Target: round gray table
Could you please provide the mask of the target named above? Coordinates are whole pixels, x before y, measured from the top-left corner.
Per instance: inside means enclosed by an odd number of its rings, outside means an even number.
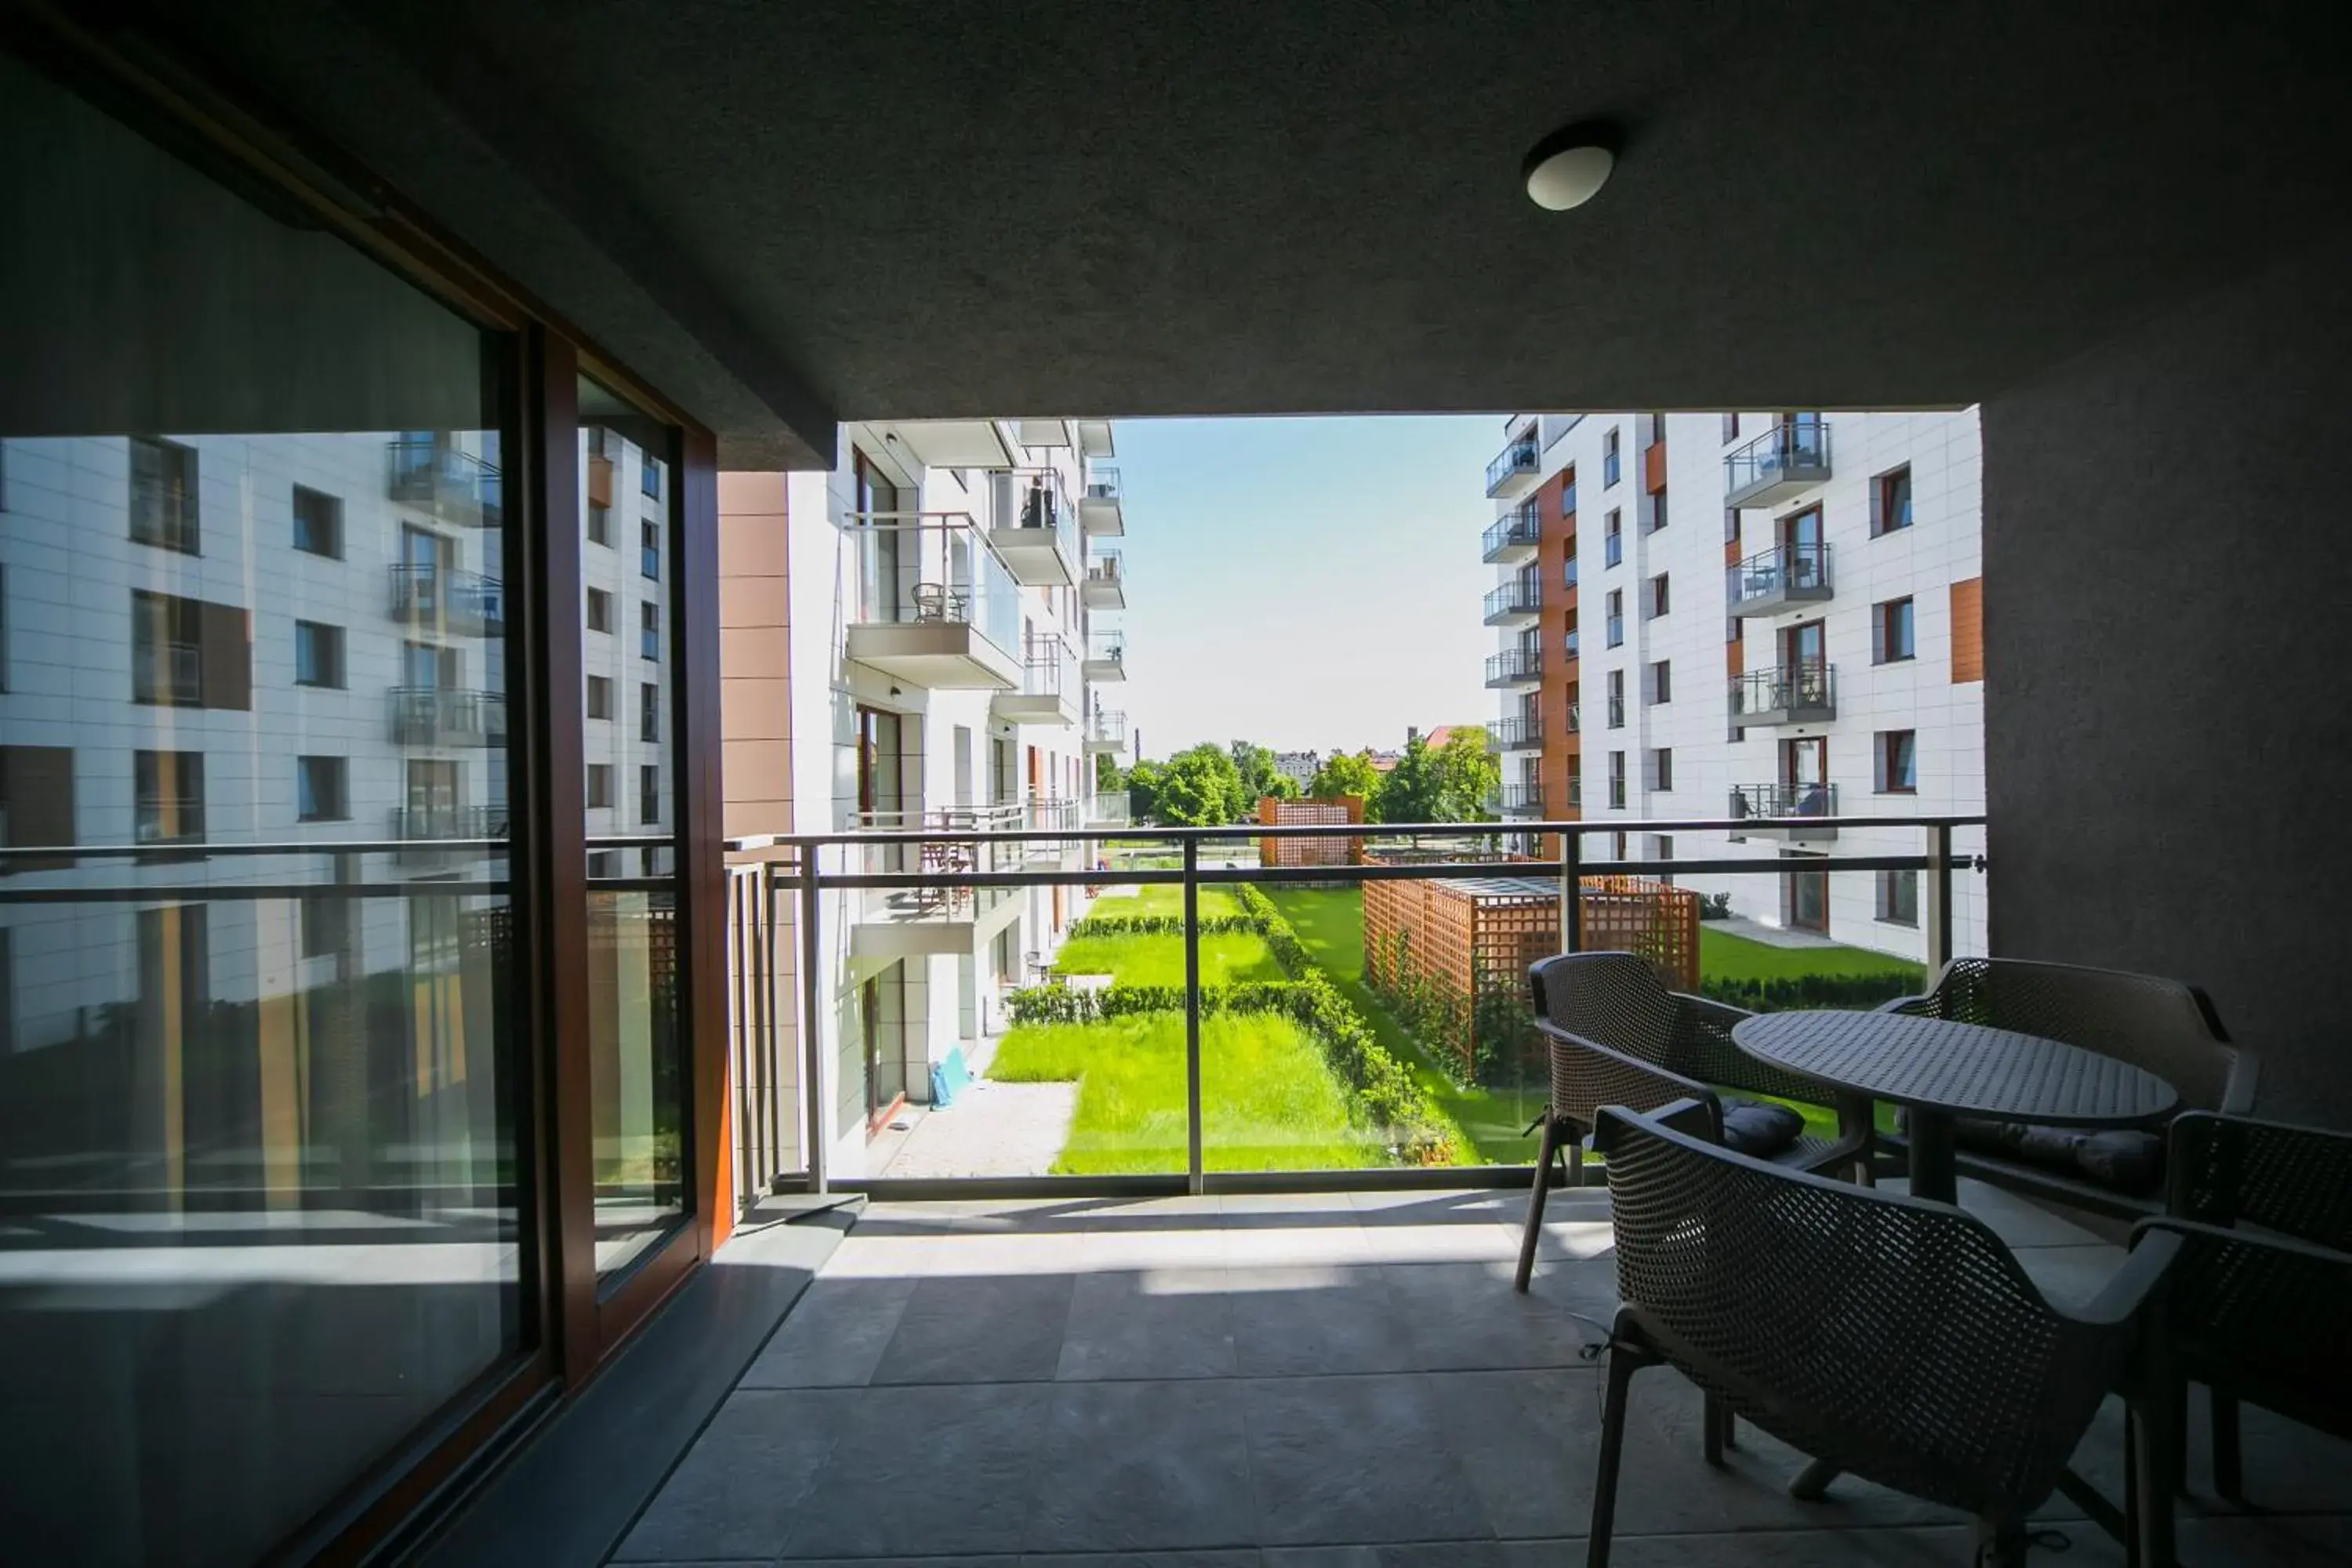
[[[1737,1047],[1759,1059],[1847,1092],[1906,1107],[1912,1194],[1949,1203],[1957,1198],[1953,1131],[1958,1117],[2066,1126],[2127,1129],[2159,1120],[2177,1108],[2176,1091],[2166,1081],[2130,1065],[2057,1041],[2008,1030],[1896,1013],[1798,1010],[1743,1018],[1731,1031]]]

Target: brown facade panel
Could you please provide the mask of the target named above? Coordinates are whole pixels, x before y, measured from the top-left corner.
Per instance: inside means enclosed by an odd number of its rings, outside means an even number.
[[[1983,679],[1982,578],[1954,582],[1950,587],[1951,639],[1951,682],[1956,684]]]
[[[1645,493],[1654,495],[1666,488],[1666,447],[1664,440],[1661,439],[1652,443],[1643,452],[1643,474]]]
[[[201,701],[205,708],[233,710],[250,710],[252,695],[250,613],[243,607],[205,602],[201,605],[199,626]]]

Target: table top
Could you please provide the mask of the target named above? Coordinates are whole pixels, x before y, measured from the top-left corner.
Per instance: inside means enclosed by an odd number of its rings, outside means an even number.
[[[1740,1021],[1731,1031],[1736,1045],[1752,1056],[1811,1079],[1892,1103],[1999,1120],[2062,1125],[2133,1125],[2160,1118],[2177,1108],[2176,1091],[2165,1080],[2128,1064],[2058,1041],[2009,1030],[1895,1013],[1800,1010],[1761,1015]]]

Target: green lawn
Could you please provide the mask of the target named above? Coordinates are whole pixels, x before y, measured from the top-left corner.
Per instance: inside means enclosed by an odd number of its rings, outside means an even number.
[[[1108,974],[1120,984],[1182,986],[1185,977],[1184,938],[1173,933],[1161,935],[1129,934],[1073,938],[1065,943],[1055,957],[1054,969],[1064,975]],[[1251,931],[1206,934],[1199,939],[1202,984],[1209,985],[1257,981],[1276,981],[1286,978],[1265,941]]]
[[[1849,946],[1780,948],[1701,925],[1700,963],[1702,977],[1732,980],[1765,980],[1813,974],[1832,975],[1901,973],[1924,983],[1922,966],[1903,959]]]
[[[1406,1064],[1439,1108],[1454,1120],[1463,1135],[1459,1163],[1529,1163],[1535,1157],[1536,1139],[1525,1131],[1546,1101],[1545,1085],[1510,1091],[1460,1088],[1444,1074],[1361,983],[1363,954],[1360,888],[1327,889],[1276,885],[1264,889],[1330,980],[1369,1021],[1380,1041]]]
[[[1121,893],[1106,894],[1090,906],[1088,916],[1131,917],[1150,915],[1181,916],[1182,910],[1181,888],[1171,885],[1147,885]],[[1232,892],[1224,888],[1212,887],[1199,889],[1198,910],[1202,919],[1240,914],[1241,910]]]
[[[992,1079],[1007,1081],[1076,1081],[1080,1089],[1068,1140],[1053,1167],[1054,1173],[1089,1174],[1182,1171],[1188,1162],[1183,1017],[1180,1013],[1155,1013],[1080,1025],[1024,1025],[1006,1034],[988,1070]],[[1212,1016],[1202,1020],[1202,1158],[1207,1168],[1224,1171],[1288,1171],[1377,1166],[1390,1163],[1385,1148],[1350,1121],[1349,1098],[1312,1039],[1286,1017],[1255,1015]]]

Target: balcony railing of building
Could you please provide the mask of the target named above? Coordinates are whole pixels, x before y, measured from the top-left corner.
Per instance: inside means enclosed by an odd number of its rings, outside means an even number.
[[[1571,547],[1563,563],[1562,586],[1571,591],[1579,586],[1579,571],[1577,559]]]
[[[1835,783],[1770,783],[1731,786],[1729,806],[1732,817],[1748,821],[1750,827],[1732,837],[1759,836],[1793,840],[1834,839],[1836,829],[1819,826],[1819,820],[1838,816],[1838,791]]]
[[[1485,683],[1489,689],[1534,684],[1540,680],[1542,665],[1539,648],[1510,648],[1489,657],[1486,662]]]
[[[1498,456],[1486,468],[1486,493],[1490,498],[1498,494],[1515,480],[1533,474],[1538,466],[1539,451],[1536,435],[1532,428],[1510,441]]]
[[[471,635],[502,636],[504,627],[502,583],[470,572],[431,564],[404,563],[391,566],[391,614],[395,620],[441,622],[453,630]]]
[[[202,702],[202,654],[199,643],[168,640],[137,647],[133,665],[133,700],[162,705],[190,706]]]
[[[1581,776],[1572,758],[1568,782],[1567,805],[1570,810],[1580,810],[1582,805]]]
[[[1087,563],[1083,598],[1089,606],[1100,608],[1123,608],[1125,604],[1122,558],[1118,551],[1097,550],[1092,552]]]
[[[1071,583],[1081,555],[1077,510],[1058,470],[1048,468],[1022,468],[996,477],[992,542],[1013,575],[1025,585],[1066,586]]]
[[[1623,642],[1623,620],[1622,615],[1612,615],[1605,617],[1604,627],[1606,647],[1612,648],[1622,646]]]
[[[1520,504],[1498,519],[1486,530],[1482,539],[1482,559],[1487,563],[1501,563],[1522,557],[1536,549],[1540,540],[1540,518],[1538,509],[1533,500]]]
[[[205,803],[203,795],[191,794],[168,796],[142,796],[134,804],[134,837],[140,845],[201,843],[205,840]]]
[[[1086,498],[1093,500],[1114,501],[1121,499],[1119,470],[1114,467],[1097,465],[1090,467],[1085,490]]]
[[[1544,790],[1540,783],[1523,782],[1502,784],[1499,790],[1500,815],[1508,817],[1540,816],[1544,810]]]
[[[1580,701],[1570,701],[1566,706],[1566,727],[1568,733],[1580,733]]]
[[[1494,589],[1484,597],[1484,621],[1489,626],[1521,623],[1540,614],[1542,604],[1540,578],[1531,575],[1514,579]]]
[[[1625,722],[1625,704],[1622,696],[1612,696],[1607,699],[1607,727],[1612,730],[1622,728]]]
[[[1123,667],[1125,647],[1124,632],[1117,630],[1100,630],[1090,633],[1086,658],[1089,665],[1105,665]]]
[[[1832,471],[1830,426],[1818,414],[1778,422],[1726,457],[1726,504],[1732,508],[1774,506],[1801,490],[1829,479]]]
[[[1089,748],[1109,751],[1120,750],[1126,744],[1128,725],[1127,717],[1123,711],[1097,710],[1087,723],[1086,741]]]
[[[1731,602],[1734,615],[1766,615],[1786,607],[1825,601],[1832,595],[1831,546],[1823,541],[1788,543],[1753,555],[1729,569]]]
[[[1019,658],[1023,637],[1021,589],[969,511],[851,513],[848,531],[858,552],[858,598],[853,625],[969,626],[1013,662]]]
[[[505,695],[491,691],[422,686],[394,687],[389,693],[391,740],[401,745],[502,745],[508,737]]]
[[[1097,792],[1084,799],[1083,807],[1085,826],[1095,828],[1124,828],[1132,821],[1131,798],[1126,790]]]
[[[393,500],[427,511],[442,521],[465,526],[499,527],[502,522],[500,470],[483,457],[466,450],[443,437],[410,436],[388,442],[387,495]]]
[[[1730,683],[1730,706],[1732,721],[1766,724],[1825,721],[1835,715],[1835,666],[1808,662],[1759,669],[1733,679]]]
[[[1563,646],[1564,657],[1570,661],[1577,661],[1580,656],[1580,647],[1579,628],[1571,627],[1565,632]]]
[[[862,832],[732,840],[729,921],[736,1068],[730,1077],[734,1127],[755,1131],[737,1147],[745,1203],[772,1192],[842,1190],[908,1196],[915,1191],[887,1173],[842,1177],[828,1167],[845,1020],[824,965],[842,944],[828,933],[845,917],[863,925],[877,908],[920,911],[906,919],[962,918],[1029,889],[1098,889],[1105,882],[1172,889],[1179,908],[1198,909],[1203,890],[1244,884],[1336,883],[1373,890],[1403,882],[1472,902],[1498,900],[1515,917],[1539,908],[1557,927],[1530,934],[1527,954],[1623,943],[1631,928],[1608,923],[1619,909],[1650,919],[1654,900],[1696,898],[1654,879],[1766,876],[1811,888],[1826,876],[1916,877],[1921,948],[1930,972],[1954,955],[1956,884],[1986,864],[1976,845],[1961,851],[1956,834],[1980,841],[1981,816],[1809,818],[1823,825],[1915,829],[1920,840],[1906,853],[1806,855],[1800,864],[1753,856],[1607,858],[1619,823],[1545,818],[1536,812],[1512,817],[1513,828],[1549,848],[1549,858],[1507,855],[1480,825],[1242,825],[1208,828],[1123,827],[1117,848],[1087,835],[951,826],[1001,820],[989,813],[925,815],[908,827],[877,816]],[[1034,1170],[1012,1176],[1027,1191],[1209,1192],[1281,1184],[1302,1171],[1323,1171],[1320,1150],[1222,1172],[1217,1121],[1205,1111],[1224,1068],[1202,1042],[1216,1009],[1238,1005],[1230,992],[1210,994],[1202,921],[1178,921],[1185,977],[1160,1003],[1179,1025],[1184,1070],[1170,1076],[1170,1101],[1118,1137],[1134,1141],[1118,1177],[1052,1176],[1053,1149],[1040,1150]],[[1478,1163],[1474,1150],[1448,1151],[1463,1162],[1441,1173],[1413,1169],[1430,1152],[1424,1127],[1382,1116],[1370,1130],[1365,1169],[1325,1179],[1377,1186],[1436,1176],[1450,1185],[1524,1182],[1528,1167]],[[1499,1069],[1479,1068],[1495,1092],[1542,1095],[1542,1053],[1517,1054],[1497,1042]],[[1643,821],[1644,835],[1729,835],[1753,826],[1753,818]],[[1338,841],[1340,852],[1265,859],[1262,846],[1286,838]],[[1497,797],[1506,809],[1523,808],[1544,791],[1521,783]],[[1567,801],[1580,810],[1580,792],[1572,779]],[[979,1192],[996,1177],[975,1177],[966,1190]]]
[[[1491,744],[1496,751],[1530,749],[1542,745],[1543,728],[1539,715],[1519,715],[1489,721],[1487,727]]]
[[[508,813],[505,807],[479,806],[451,806],[444,807],[394,807],[389,814],[389,837],[411,845],[394,858],[403,863],[440,862],[482,852],[477,846],[495,843],[502,852],[508,834]]]
[[[1123,534],[1122,490],[1119,471],[1115,467],[1090,465],[1080,500],[1081,519],[1086,531],[1091,534],[1114,537]]]

